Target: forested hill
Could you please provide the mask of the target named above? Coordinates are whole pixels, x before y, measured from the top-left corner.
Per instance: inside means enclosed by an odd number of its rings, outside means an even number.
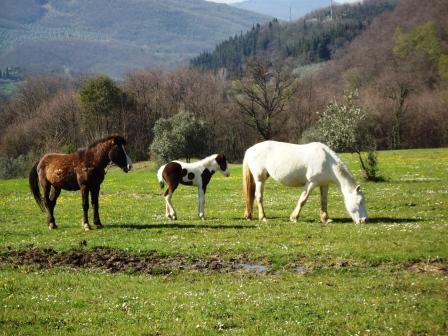
[[[234,36],[221,43],[211,52],[206,51],[191,60],[191,64],[199,68],[216,70],[225,67],[232,76],[241,76],[243,72],[245,61],[254,56],[266,56],[273,59],[285,59],[292,58],[297,65],[303,65],[322,62],[331,59],[336,50],[346,45],[367,28],[373,19],[384,12],[393,10],[399,0],[367,0],[362,3],[333,6],[333,18],[330,17],[330,7],[315,11],[292,23],[281,23],[275,19],[264,25],[255,25],[247,33]]]
[[[226,5],[200,0],[63,0],[0,0],[0,68],[19,66],[43,68],[47,70],[59,69],[86,72],[100,72],[115,76],[120,76],[129,69],[155,65],[175,65],[182,61],[187,61],[204,49],[212,48],[219,42],[236,33],[248,30],[255,23],[268,21],[267,17]]]
[[[231,4],[232,6],[243,9],[271,16],[279,19],[288,21],[291,17],[294,20],[300,18],[314,10],[328,6],[330,2],[329,0],[314,0],[310,1],[296,0],[245,0],[247,1],[238,2]]]

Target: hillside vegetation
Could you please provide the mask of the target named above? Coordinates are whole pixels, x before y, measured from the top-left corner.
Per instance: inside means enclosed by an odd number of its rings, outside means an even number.
[[[422,147],[440,147],[448,145],[448,36],[447,32],[448,2],[441,0],[431,0],[426,3],[416,0],[401,0],[394,9],[376,17],[368,27],[347,46],[331,54],[332,59],[320,65],[312,64],[304,71],[293,63],[300,57],[290,57],[277,62],[267,55],[251,59],[241,78],[229,78],[224,71],[206,71],[193,67],[179,67],[175,69],[147,69],[129,73],[124,80],[114,83],[111,109],[90,114],[80,98],[80,93],[87,82],[85,78],[45,76],[30,78],[18,87],[15,95],[0,105],[0,161],[6,176],[20,175],[37,157],[47,152],[73,150],[107,134],[119,133],[130,139],[129,152],[136,160],[147,160],[154,135],[154,124],[161,118],[169,118],[180,112],[188,112],[206,123],[208,130],[207,153],[224,153],[232,160],[241,160],[247,148],[264,138],[290,142],[326,141],[319,130],[322,115],[330,104],[341,106],[341,111],[348,105],[346,97],[354,97],[349,105],[362,112],[362,122],[355,127],[360,138],[371,141],[372,149],[398,149]],[[17,167],[15,174],[11,174],[9,167]],[[106,106],[99,96],[99,106]],[[363,5],[379,3],[371,0]],[[93,122],[97,127],[88,128]]]
[[[216,70],[224,67],[233,75],[242,76],[248,59],[255,56],[261,56],[284,61],[289,60],[297,66],[327,61],[332,58],[337,50],[345,46],[368,27],[374,18],[394,8],[398,1],[392,0],[370,0],[361,4],[334,6],[333,18],[330,17],[330,7],[316,11],[293,23],[280,23],[276,19],[264,25],[257,25],[245,34],[236,35],[221,43],[211,52],[206,51],[191,61],[194,66]]]
[[[118,0],[112,2],[105,0],[90,1],[86,0],[28,0],[24,1],[4,0],[0,13],[0,67],[15,66],[52,70],[59,69],[82,72],[100,72],[115,76],[121,76],[128,70],[153,65],[173,65],[186,60],[205,49],[211,48],[218,42],[235,33],[245,31],[255,23],[266,21],[264,16],[228,6],[200,0],[138,0],[134,1]]]
[[[293,0],[277,0],[273,1],[267,0],[248,0],[230,4],[235,7],[248,10],[277,18],[279,19],[288,21],[290,19],[295,20],[303,16],[316,9],[327,7],[329,6],[329,0],[315,0],[311,1]]]

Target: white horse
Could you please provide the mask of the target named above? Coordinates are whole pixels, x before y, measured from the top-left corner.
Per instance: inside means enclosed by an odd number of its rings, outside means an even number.
[[[205,218],[204,210],[206,189],[215,171],[220,171],[224,176],[228,177],[230,174],[226,157],[220,154],[215,154],[193,163],[187,163],[179,161],[172,161],[160,167],[157,173],[157,177],[162,189],[164,186],[164,182],[168,182],[168,188],[165,193],[164,196],[166,204],[166,217],[172,219],[176,219],[176,212],[171,201],[174,192],[179,184],[198,186],[198,214],[201,219]]]
[[[290,216],[290,221],[297,222],[300,212],[312,190],[316,187],[320,186],[321,200],[320,218],[323,223],[331,222],[327,210],[327,196],[330,182],[334,182],[343,193],[346,209],[356,224],[367,222],[368,217],[363,194],[349,170],[335,153],[327,146],[321,143],[313,143],[301,145],[272,141],[265,141],[248,148],[245,154],[243,164],[243,185],[246,202],[245,218],[252,219],[254,197],[257,201],[259,220],[266,221],[263,205],[263,190],[266,179],[270,176],[277,181],[291,187],[305,186],[296,207]]]

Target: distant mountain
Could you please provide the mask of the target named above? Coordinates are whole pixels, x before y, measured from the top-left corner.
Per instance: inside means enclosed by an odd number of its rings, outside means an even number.
[[[121,76],[130,69],[158,65],[174,65],[187,60],[205,49],[209,49],[229,36],[251,28],[255,23],[268,21],[265,16],[225,5],[199,0],[5,0],[1,0],[0,21],[0,68],[15,66],[52,70],[56,69],[68,71],[105,73],[117,77]]]
[[[247,0],[245,1],[231,4],[235,7],[278,18],[278,19],[287,21],[291,18],[293,20],[300,18],[314,10],[330,6],[330,0],[312,0],[314,1],[306,0]]]

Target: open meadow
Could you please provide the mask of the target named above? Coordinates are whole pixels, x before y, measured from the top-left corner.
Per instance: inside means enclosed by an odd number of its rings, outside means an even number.
[[[204,222],[197,218],[197,192],[195,188],[180,186],[172,198],[179,218],[175,221],[166,220],[164,200],[155,175],[156,167],[151,163],[138,163],[128,175],[117,168],[110,169],[102,186],[100,197],[100,212],[104,229],[85,232],[81,225],[82,214],[80,193],[63,191],[55,209],[58,230],[48,231],[45,214],[41,213],[29,191],[27,179],[0,180],[0,335],[7,335],[308,335],[448,335],[448,148],[379,152],[380,173],[387,181],[378,183],[363,183],[356,155],[341,155],[364,190],[370,220],[368,224],[355,225],[345,210],[341,194],[334,185],[330,187],[328,206],[333,223],[324,225],[319,222],[319,191],[315,190],[305,206],[297,223],[291,223],[288,218],[302,190],[283,186],[272,180],[267,181],[264,200],[268,223],[243,220],[244,205],[242,191],[241,165],[231,165],[231,177],[214,174],[207,190]]]

